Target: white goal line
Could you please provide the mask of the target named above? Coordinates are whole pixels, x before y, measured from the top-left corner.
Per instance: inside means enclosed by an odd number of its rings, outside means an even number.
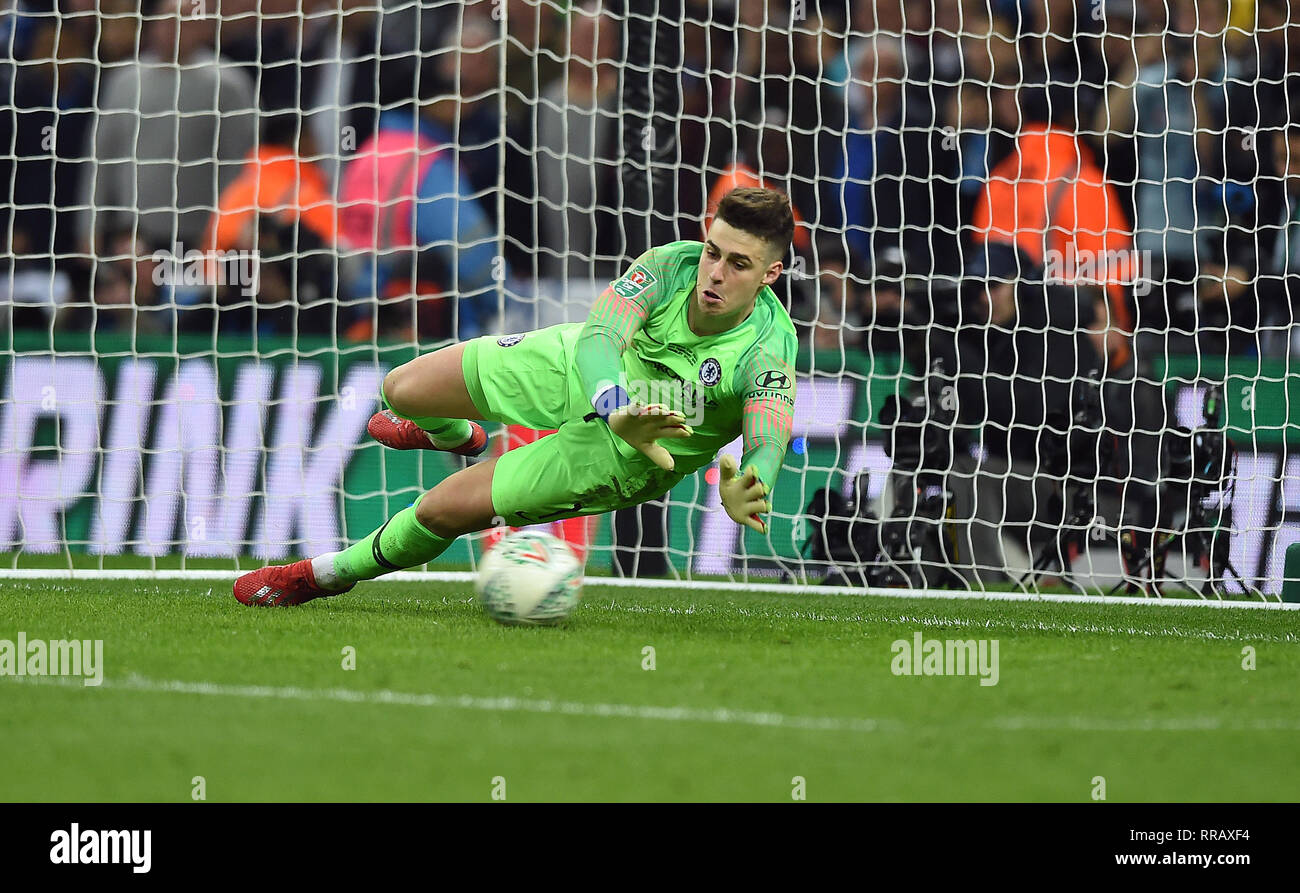
[[[1261,601],[1066,594],[1046,594],[957,590],[865,588],[803,584],[743,583],[724,581],[648,579],[611,577],[587,577],[584,584],[589,587],[604,586],[619,588],[686,588],[732,592],[756,592],[773,594],[875,596],[909,599],[969,600],[1048,603],[1233,608],[1250,608],[1289,611],[1300,610],[1300,604],[1273,600]],[[70,579],[75,580],[221,580],[232,581],[242,572],[217,570],[27,569],[0,568],[0,580]],[[437,572],[397,571],[380,578],[380,582],[439,582],[472,583],[473,572]]]

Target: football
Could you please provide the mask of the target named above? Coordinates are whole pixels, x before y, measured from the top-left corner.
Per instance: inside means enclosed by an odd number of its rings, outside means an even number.
[[[523,530],[508,534],[487,551],[480,564],[476,584],[479,600],[487,614],[504,625],[555,625],[567,619],[577,607],[582,597],[583,566],[567,543],[550,534],[539,531]]]

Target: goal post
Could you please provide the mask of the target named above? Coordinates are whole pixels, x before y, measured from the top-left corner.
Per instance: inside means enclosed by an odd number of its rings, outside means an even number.
[[[716,464],[689,477],[659,502],[600,519],[584,538],[589,574],[914,591],[1109,592],[1277,602],[1286,586],[1286,550],[1299,542],[1294,287],[1300,262],[1297,12],[1278,0],[1196,0],[1152,10],[1127,0],[910,2],[858,0],[455,0],[78,0],[18,5],[0,23],[0,184],[7,249],[0,266],[0,575],[15,570],[228,571],[330,551],[361,537],[460,466],[460,459],[386,451],[364,433],[387,369],[461,338],[581,320],[602,288],[649,245],[700,237],[710,206],[731,183],[763,183],[790,195],[799,226],[775,289],[800,334],[794,428],[765,536],[737,527],[719,507]],[[474,569],[483,543],[467,536],[427,569],[438,574]]]

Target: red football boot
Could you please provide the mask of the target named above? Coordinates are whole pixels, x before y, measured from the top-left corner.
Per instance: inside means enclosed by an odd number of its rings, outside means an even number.
[[[488,438],[483,428],[475,422],[470,422],[472,436],[466,443],[453,448],[441,449],[433,444],[430,435],[411,421],[400,417],[388,410],[383,410],[374,414],[368,423],[367,432],[376,440],[387,447],[399,450],[426,449],[442,451],[469,457],[480,456],[488,446]]]
[[[310,558],[283,566],[269,566],[243,575],[236,580],[233,590],[235,599],[248,606],[296,606],[317,598],[334,596],[350,591],[355,585],[336,591],[325,591],[316,584]]]

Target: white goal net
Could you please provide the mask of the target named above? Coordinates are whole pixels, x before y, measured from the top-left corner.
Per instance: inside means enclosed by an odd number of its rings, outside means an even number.
[[[1283,597],[1287,547],[1300,541],[1300,428],[1292,421],[1295,284],[1300,273],[1300,15],[1283,0],[773,0],[478,0],[7,0],[0,12],[0,226],[6,234],[0,295],[0,568],[236,569],[334,550],[361,537],[463,464],[453,456],[388,452],[365,435],[387,369],[455,340],[582,320],[598,294],[648,245],[701,237],[711,208],[733,186],[764,184],[788,193],[800,223],[776,290],[800,333],[795,424],[766,536],[739,529],[718,506],[716,464],[641,510],[556,526],[587,558],[589,573],[922,588],[1114,591],[1275,600]],[[429,569],[472,569],[486,538],[466,537]],[[539,435],[494,429],[496,451]]]

